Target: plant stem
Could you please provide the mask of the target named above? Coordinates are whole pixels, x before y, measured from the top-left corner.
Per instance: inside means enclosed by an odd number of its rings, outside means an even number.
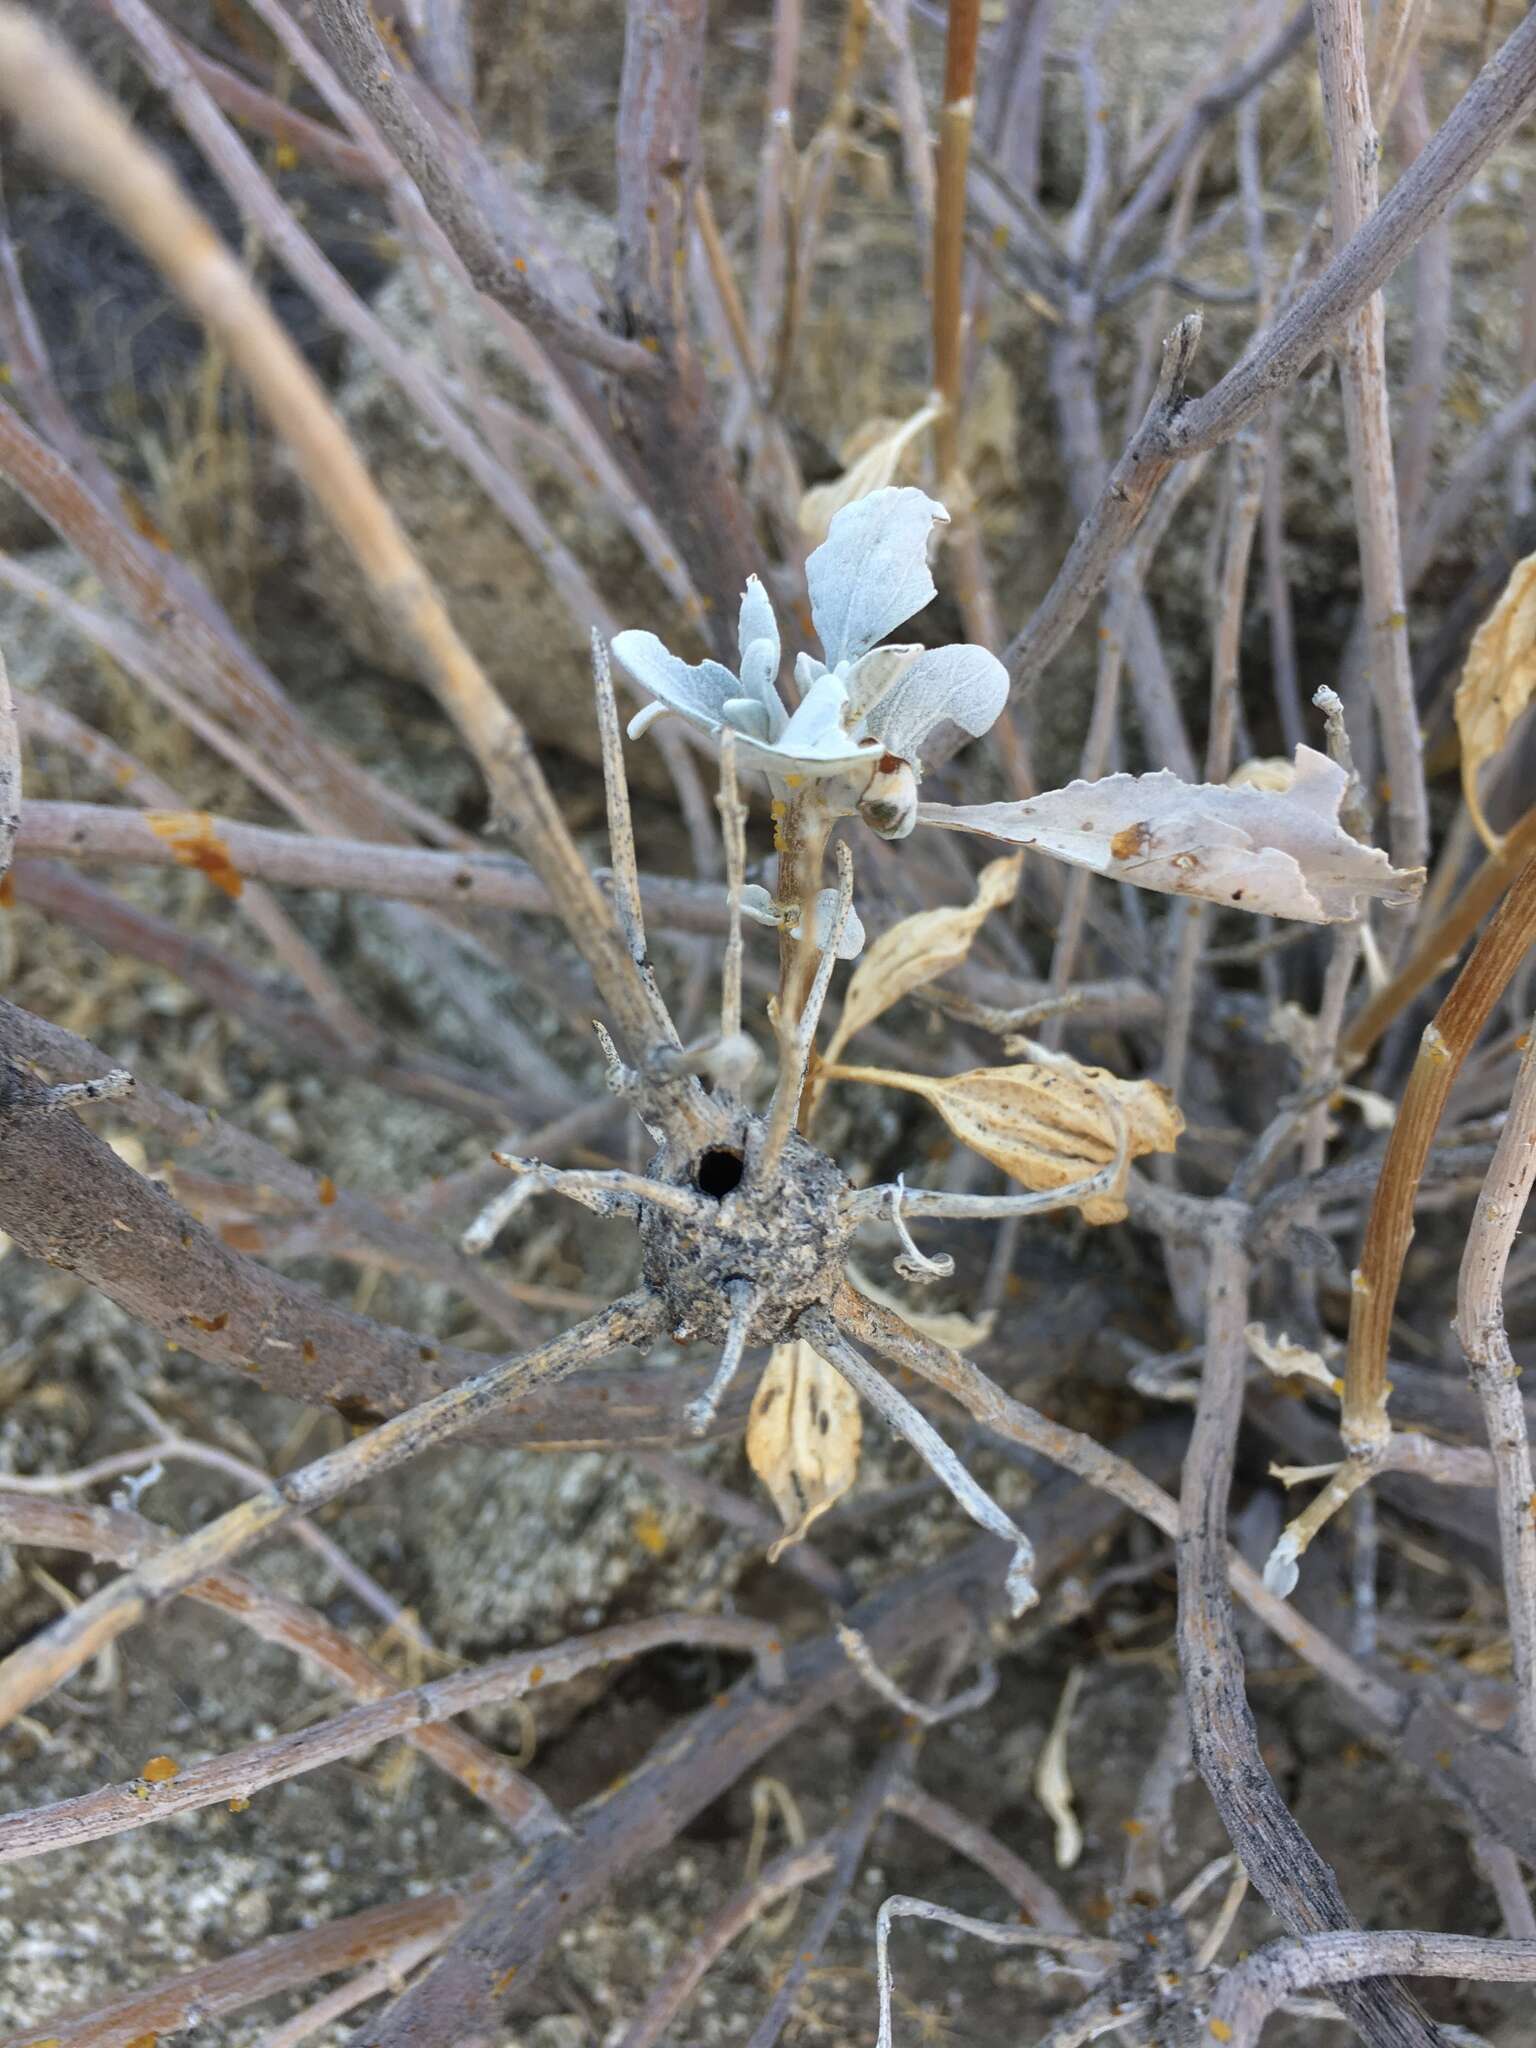
[[[1459,1278],[1457,1329],[1472,1381],[1482,1401],[1498,1488],[1498,1519],[1514,1670],[1515,1698],[1514,1727],[1530,1767],[1536,1774],[1536,1489],[1519,1376],[1505,1329],[1502,1294],[1505,1269],[1536,1175],[1536,1022],[1530,1025],[1505,1125],[1486,1178],[1466,1244]]]
[[[1341,1434],[1352,1453],[1379,1454],[1390,1434],[1387,1406],[1387,1346],[1404,1260],[1413,1232],[1414,1199],[1433,1138],[1458,1071],[1536,936],[1536,859],[1531,859],[1507,895],[1423,1036],[1390,1136],[1367,1227],[1359,1266],[1354,1276]]]

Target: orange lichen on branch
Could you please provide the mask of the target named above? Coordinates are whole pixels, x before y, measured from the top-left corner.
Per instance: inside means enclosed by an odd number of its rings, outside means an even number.
[[[243,891],[243,878],[233,863],[228,846],[216,833],[212,816],[206,812],[178,811],[146,811],[143,819],[153,833],[170,845],[179,864],[201,871],[213,884],[232,899],[237,899]]]

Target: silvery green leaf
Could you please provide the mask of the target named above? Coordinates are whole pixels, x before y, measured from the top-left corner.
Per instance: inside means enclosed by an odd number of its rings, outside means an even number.
[[[739,891],[739,903],[742,914],[751,920],[765,926],[777,929],[780,922],[771,893],[760,884],[744,884]]]
[[[845,724],[851,725],[866,718],[888,695],[922,657],[925,651],[921,644],[878,646],[857,661],[846,674],[847,709],[845,713]]]
[[[839,890],[828,888],[819,892],[815,901],[813,921],[814,942],[819,953],[826,950],[835,924],[839,898]],[[866,934],[856,910],[850,906],[846,922],[837,951],[837,958],[847,961],[858,958],[864,947]],[[790,936],[797,939],[803,936],[802,924],[797,922],[790,928]]]
[[[779,650],[776,642],[757,640],[746,649],[742,658],[740,685],[742,694],[754,700],[763,711],[766,725],[765,737],[772,739],[783,729],[787,716],[776,687],[779,663]]]
[[[773,606],[761,581],[755,574],[748,578],[740,607],[738,641],[742,664],[745,670],[749,650],[758,642],[769,642],[773,650],[773,665],[776,673],[779,657],[780,638]]]
[[[845,713],[847,705],[847,692],[843,678],[833,673],[825,673],[814,682],[788,720],[778,739],[786,750],[809,749],[815,754],[829,740],[844,741],[846,734]]]
[[[768,730],[763,736],[771,740],[782,727],[786,716],[776,688],[781,656],[780,638],[772,605],[759,578],[751,576],[743,596],[739,624],[740,673],[741,695],[758,699],[766,709]]]
[[[974,736],[990,730],[1005,705],[1009,688],[1008,672],[995,656],[980,646],[964,644],[925,651],[899,678],[866,719],[868,729],[881,741],[885,751],[915,763],[920,760],[922,747],[929,734],[941,723],[951,722]]]
[[[832,520],[827,539],[807,560],[807,577],[813,618],[829,666],[856,659],[930,602],[936,591],[927,563],[927,542],[934,522],[949,519],[943,507],[914,487],[885,487],[841,509]]]
[[[742,768],[760,771],[770,778],[777,794],[789,796],[799,780],[832,778],[852,774],[862,788],[880,755],[878,741],[855,741],[838,731],[815,743],[789,745],[786,738],[771,746],[758,743],[743,735],[737,741],[737,760]],[[850,795],[849,811],[856,807],[857,794]]]
[[[738,753],[745,765],[760,768],[780,778],[793,773],[811,776],[838,774],[870,757],[870,745],[857,743],[845,730],[843,715],[847,701],[843,678],[830,672],[818,677],[770,749],[743,736]]]
[[[693,667],[671,653],[653,633],[628,629],[615,636],[612,651],[628,672],[665,706],[674,710],[708,733],[716,732],[723,722],[723,707],[728,698],[739,697],[741,685],[721,663],[710,660]],[[655,708],[647,706],[630,725],[630,737],[636,737],[655,719]]]
[[[734,697],[726,700],[722,708],[724,722],[737,732],[763,742],[771,742],[774,736],[772,722],[767,706],[756,697]]]
[[[802,698],[822,676],[828,673],[827,665],[807,652],[801,652],[796,658],[794,669],[795,681]]]

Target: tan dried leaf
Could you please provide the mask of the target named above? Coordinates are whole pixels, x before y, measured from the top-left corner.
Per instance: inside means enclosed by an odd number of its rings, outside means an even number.
[[[1282,757],[1255,757],[1237,766],[1228,777],[1228,786],[1234,788],[1250,787],[1275,793],[1286,793],[1292,786],[1296,774],[1293,762]]]
[[[812,1524],[850,1488],[858,1472],[862,1426],[858,1396],[837,1371],[807,1342],[795,1340],[775,1347],[753,1398],[745,1441],[749,1462],[777,1506],[786,1531],[767,1551],[771,1563],[786,1547],[803,1539]]]
[[[1455,695],[1455,714],[1461,748],[1463,790],[1473,822],[1488,848],[1497,851],[1501,841],[1489,826],[1481,808],[1478,785],[1481,768],[1499,753],[1516,721],[1536,697],[1536,553],[1517,562],[1498,601],[1473,638]]]
[[[1252,1355],[1269,1371],[1278,1377],[1299,1376],[1320,1385],[1336,1396],[1342,1393],[1342,1382],[1318,1352],[1302,1345],[1283,1333],[1272,1339],[1262,1323],[1254,1322],[1245,1326],[1244,1336]]]
[[[939,416],[940,407],[929,403],[901,421],[884,418],[866,422],[844,441],[842,455],[847,466],[840,476],[804,492],[798,511],[798,522],[803,535],[812,545],[825,541],[833,516],[847,505],[895,481],[904,453],[921,432]]]
[[[1063,1190],[1120,1160],[1113,1185],[1084,1196],[1078,1204],[1087,1223],[1118,1223],[1128,1214],[1121,1190],[1129,1161],[1150,1152],[1172,1152],[1185,1124],[1182,1114],[1165,1086],[1148,1080],[1129,1081],[1057,1054],[1028,1064],[971,1070],[955,1076],[935,1078],[886,1069],[840,1066],[825,1070],[827,1078],[867,1082],[918,1094],[935,1108],[958,1138],[1032,1191]]]
[[[990,862],[979,874],[975,899],[968,905],[920,912],[900,921],[869,946],[849,980],[839,1021],[826,1050],[826,1061],[836,1061],[853,1036],[912,990],[948,972],[964,960],[981,925],[989,913],[1012,900],[1022,867],[1022,853]]]
[[[1299,746],[1288,790],[1185,783],[1168,770],[1078,782],[1024,801],[964,806],[920,803],[918,822],[1026,846],[1112,879],[1244,910],[1319,924],[1359,918],[1363,899],[1380,898],[1390,904],[1411,901],[1423,886],[1424,870],[1394,871],[1385,853],[1354,838],[1339,820],[1350,776],[1327,756]]]

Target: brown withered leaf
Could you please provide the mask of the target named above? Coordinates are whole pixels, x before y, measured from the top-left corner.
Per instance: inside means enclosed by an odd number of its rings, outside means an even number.
[[[1171,1152],[1184,1126],[1182,1114],[1165,1087],[1149,1080],[1129,1081],[1055,1053],[1028,1064],[979,1069],[940,1079],[884,1069],[838,1066],[827,1078],[865,1082],[912,1092],[930,1102],[961,1141],[1033,1191],[1061,1190],[1120,1160],[1112,1185],[1084,1196],[1078,1205],[1089,1224],[1121,1222],[1128,1212],[1121,1191],[1130,1159],[1152,1152]]]
[[[920,912],[900,921],[869,946],[849,980],[841,1015],[825,1054],[826,1061],[835,1061],[852,1037],[910,991],[944,974],[963,962],[986,915],[1013,899],[1024,857],[1022,853],[990,862],[979,874],[975,899],[968,905]]]
[[[786,1532],[768,1549],[769,1562],[805,1536],[811,1525],[849,1489],[857,1475],[862,1429],[859,1398],[843,1378],[807,1343],[798,1339],[775,1347],[753,1398],[745,1440],[749,1462],[777,1506]]]
[[[1500,752],[1515,722],[1536,697],[1536,553],[1518,561],[1499,600],[1473,637],[1455,696],[1455,715],[1461,747],[1463,788],[1471,817],[1486,846],[1496,851],[1500,842],[1483,815],[1478,788],[1481,769]]]

